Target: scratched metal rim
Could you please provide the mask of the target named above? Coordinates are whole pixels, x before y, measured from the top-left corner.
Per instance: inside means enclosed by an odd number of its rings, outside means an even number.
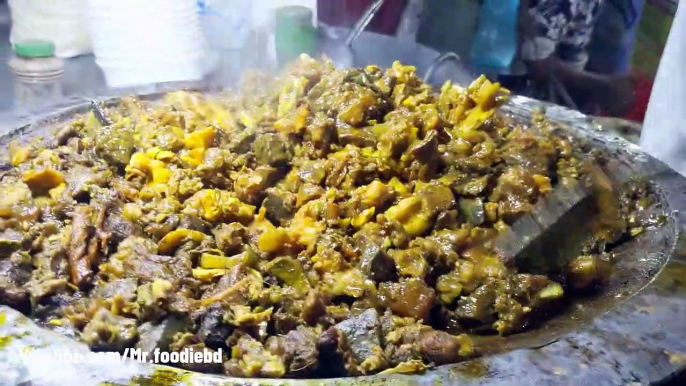
[[[686,364],[686,286],[686,244],[684,237],[686,218],[686,179],[633,144],[599,131],[590,118],[565,108],[514,95],[501,111],[517,119],[529,119],[534,111],[544,108],[549,120],[562,126],[595,147],[610,152],[615,172],[637,175],[652,181],[659,190],[661,209],[670,213],[664,227],[643,234],[623,247],[620,253],[628,264],[615,279],[616,284],[600,295],[579,301],[564,314],[550,320],[536,330],[506,338],[494,338],[497,348],[486,356],[457,364],[441,366],[418,375],[392,375],[318,380],[246,379],[187,372],[168,367],[127,362],[98,366],[93,364],[31,363],[22,359],[21,353],[27,349],[40,350],[49,346],[88,351],[84,344],[37,326],[16,311],[0,305],[0,385],[30,381],[32,385],[94,384],[99,385],[159,384],[214,385],[305,385],[330,383],[338,385],[377,385],[391,382],[401,385],[433,385],[437,384],[492,385],[577,383],[598,385],[631,384],[650,384],[668,379]],[[48,128],[89,110],[89,100],[83,99],[36,118],[0,138],[0,157],[4,157],[10,139],[23,140],[46,133]],[[180,86],[172,85],[150,93],[138,94],[141,99],[154,100]],[[109,105],[117,104],[118,96],[99,99]],[[196,85],[184,85],[184,89],[205,89]]]

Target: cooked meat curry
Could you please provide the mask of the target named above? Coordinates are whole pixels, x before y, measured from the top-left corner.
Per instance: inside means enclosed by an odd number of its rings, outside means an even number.
[[[535,326],[534,322],[555,311],[571,293],[601,285],[613,262],[607,246],[641,231],[636,215],[648,202],[643,187],[604,197],[605,217],[587,251],[556,277],[522,272],[493,248],[492,240],[556,186],[573,184],[584,179],[584,159],[577,144],[540,118],[527,127],[511,124],[495,112],[505,100],[508,92],[481,76],[467,87],[446,83],[437,94],[417,77],[414,68],[396,63],[386,71],[375,66],[335,71],[330,63],[304,57],[275,80],[253,79],[236,94],[211,96],[182,91],[170,93],[157,103],[127,98],[98,114],[91,112],[59,127],[53,137],[9,145],[9,167],[0,173],[0,302],[22,311],[46,327],[83,341],[94,350],[120,351],[130,346],[147,351],[224,351],[224,363],[180,365],[190,370],[244,377],[328,377],[397,372],[420,372],[428,366],[454,363],[477,354],[473,341],[475,335],[516,333]]]

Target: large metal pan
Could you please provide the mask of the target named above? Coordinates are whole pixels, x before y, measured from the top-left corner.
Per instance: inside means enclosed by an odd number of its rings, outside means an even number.
[[[628,174],[652,181],[659,192],[657,211],[667,213],[667,221],[662,227],[645,232],[616,251],[620,261],[609,286],[596,296],[578,300],[559,315],[533,331],[505,338],[491,337],[478,342],[484,353],[483,357],[457,364],[438,367],[420,375],[395,375],[323,380],[272,380],[238,379],[219,376],[184,372],[166,367],[128,361],[104,364],[95,362],[75,363],[60,360],[30,361],[24,353],[55,349],[88,352],[87,346],[55,333],[42,329],[14,310],[0,305],[0,384],[63,385],[128,385],[132,384],[161,385],[315,385],[332,383],[338,385],[439,385],[443,384],[478,385],[486,384],[505,385],[591,384],[596,385],[645,384],[666,380],[686,363],[686,243],[680,243],[686,222],[686,179],[623,139],[611,137],[596,128],[589,117],[563,108],[515,95],[500,112],[523,122],[529,121],[533,112],[543,107],[548,117],[588,143],[589,147],[601,149],[610,155],[612,174],[620,178]],[[0,138],[0,156],[5,158],[9,140],[48,135],[54,126],[88,110],[89,100],[84,101],[39,118]],[[145,99],[159,99],[159,93],[140,96]],[[116,104],[118,99],[110,98],[105,103]]]

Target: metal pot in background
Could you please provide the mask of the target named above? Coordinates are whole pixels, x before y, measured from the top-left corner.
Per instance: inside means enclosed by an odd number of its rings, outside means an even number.
[[[339,28],[327,28],[322,40],[322,52],[330,58],[338,58],[338,64],[336,59],[332,59],[337,67],[364,66],[374,64],[380,67],[390,67],[396,59],[405,65],[411,65],[417,67],[417,72],[429,83],[435,86],[439,86],[448,80],[467,86],[477,76],[457,54],[449,52],[441,53],[424,45],[416,43],[404,43],[394,37],[370,32],[362,32],[349,50],[341,46],[340,37],[345,35],[348,30]]]
[[[383,4],[385,0],[377,0],[370,5],[353,27],[349,30],[343,28],[335,29],[323,25],[320,31],[323,31],[322,40],[322,52],[333,62],[337,69],[353,67],[355,64],[355,54],[352,47],[355,42],[374,17]]]
[[[424,45],[406,40],[401,40],[393,36],[364,31],[374,16],[383,4],[385,0],[377,0],[370,6],[352,29],[320,25],[320,51],[330,59],[337,68],[360,67],[373,64],[383,67],[391,67],[392,63],[397,60],[403,64],[415,66],[418,72],[426,82],[439,86],[448,80],[465,85],[469,84],[476,76],[457,54],[451,52],[441,53]]]

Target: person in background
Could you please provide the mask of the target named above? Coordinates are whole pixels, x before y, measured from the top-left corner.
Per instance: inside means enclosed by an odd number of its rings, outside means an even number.
[[[632,59],[636,38],[636,32],[646,0],[604,0],[588,49],[589,55],[589,60],[586,68],[590,71],[607,74],[617,74],[626,75],[630,73]]]
[[[590,115],[605,111],[612,115],[621,115],[631,104],[633,91],[631,79],[623,74],[606,74],[590,71],[587,66],[589,56],[587,49],[593,35],[593,31],[601,10],[602,0],[522,0],[522,6],[529,11],[524,13],[521,57],[528,65],[535,91],[534,97],[555,102],[570,105]]]
[[[632,59],[636,42],[636,35],[646,0],[604,0],[601,11],[588,48],[589,60],[586,69],[590,71],[610,75],[614,74],[628,76],[630,73],[634,81],[635,88],[633,96],[634,106],[622,117],[640,122],[643,120],[642,116],[647,108],[649,90],[652,79],[632,71]]]

